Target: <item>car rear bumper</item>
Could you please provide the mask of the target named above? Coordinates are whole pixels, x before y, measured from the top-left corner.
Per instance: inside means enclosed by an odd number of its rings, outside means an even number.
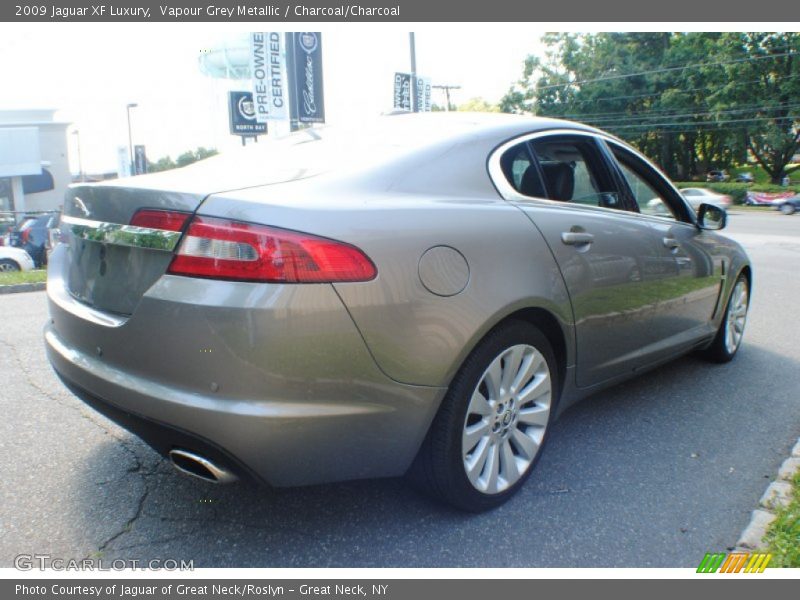
[[[133,316],[121,317],[94,310],[71,298],[61,276],[64,258],[62,246],[54,254],[47,286],[51,316],[44,333],[48,357],[55,371],[79,397],[141,437],[161,453],[178,448],[209,454],[241,476],[250,476],[276,486],[301,485],[348,479],[401,475],[410,465],[444,394],[443,388],[399,384],[382,374],[330,284],[290,286],[224,282],[164,276],[143,296]]]

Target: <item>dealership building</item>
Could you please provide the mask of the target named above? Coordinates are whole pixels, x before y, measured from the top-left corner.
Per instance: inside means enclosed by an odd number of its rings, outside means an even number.
[[[29,110],[0,110],[0,214],[8,218],[12,213],[17,221],[24,213],[58,210],[63,202],[64,193],[71,180],[68,156],[67,130],[69,123],[55,120],[55,109],[33,109]]]

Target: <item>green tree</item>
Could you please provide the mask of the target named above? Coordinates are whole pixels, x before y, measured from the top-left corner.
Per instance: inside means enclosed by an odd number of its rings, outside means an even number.
[[[748,150],[770,176],[772,183],[779,183],[787,173],[787,166],[800,148],[800,33],[729,33],[722,35],[719,55],[732,62],[724,67],[728,78],[734,81],[747,81],[747,86],[724,85],[717,93],[717,98],[733,106],[747,107],[741,114],[750,119],[743,135]]]
[[[155,163],[148,161],[148,165],[147,169],[149,173],[164,171],[176,168],[177,166],[173,160],[168,156],[158,159]]]
[[[470,99],[458,106],[457,111],[476,112],[502,112],[499,105],[490,103],[484,99],[479,97],[475,97]]]
[[[543,39],[547,50],[542,57],[528,56],[521,77],[501,101],[501,110],[566,118],[586,122],[616,134],[658,161],[671,177],[683,179],[704,174],[709,169],[746,163],[749,154],[769,172],[773,182],[779,182],[800,142],[800,109],[800,33],[602,33],[594,34],[547,34]]]
[[[197,150],[184,152],[173,161],[169,156],[163,157],[154,163],[148,161],[148,172],[158,172],[186,166],[193,163],[218,154],[217,150],[212,148],[198,147]]]

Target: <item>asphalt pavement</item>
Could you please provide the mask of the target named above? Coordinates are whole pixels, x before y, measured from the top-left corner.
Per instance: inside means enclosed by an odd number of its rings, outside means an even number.
[[[705,553],[732,549],[770,479],[800,433],[800,276],[800,216],[733,211],[726,233],[744,243],[754,263],[755,287],[743,346],[733,363],[713,366],[690,356],[597,395],[568,410],[554,426],[548,447],[531,480],[511,502],[488,514],[466,516],[418,496],[400,480],[363,481],[296,489],[257,491],[244,485],[212,486],[180,476],[143,443],[84,406],[59,384],[45,358],[40,330],[47,316],[44,292],[0,295],[0,567],[12,566],[18,554],[45,554],[66,559],[192,559],[195,567],[623,567],[696,567]]]

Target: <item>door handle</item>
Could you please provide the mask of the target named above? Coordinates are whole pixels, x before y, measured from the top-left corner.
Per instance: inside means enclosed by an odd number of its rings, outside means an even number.
[[[575,232],[562,232],[561,237],[563,243],[567,245],[572,245],[577,246],[590,244],[594,241],[594,237],[591,233]]]
[[[674,238],[670,237],[664,237],[662,241],[663,245],[667,248],[671,250],[677,250],[680,245],[678,241]]]

